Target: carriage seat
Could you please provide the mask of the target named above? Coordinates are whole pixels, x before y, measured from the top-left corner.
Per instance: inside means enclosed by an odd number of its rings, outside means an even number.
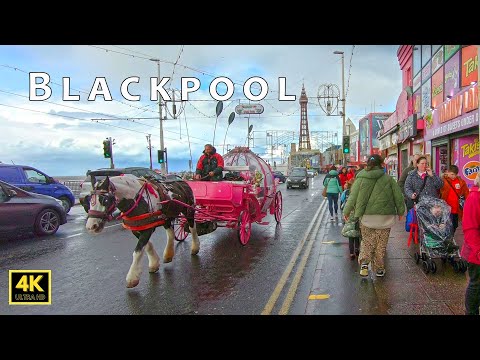
[[[250,167],[246,165],[238,165],[236,166],[225,166],[223,169],[224,175],[223,180],[232,181],[236,181],[240,182],[247,181],[246,176],[246,174],[242,175],[241,172],[244,172],[251,171]]]

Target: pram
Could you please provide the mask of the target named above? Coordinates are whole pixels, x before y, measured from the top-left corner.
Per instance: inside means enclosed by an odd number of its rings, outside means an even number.
[[[433,275],[438,269],[434,259],[440,259],[444,264],[448,261],[456,272],[465,272],[467,269],[467,262],[460,257],[459,247],[454,240],[453,227],[450,217],[450,207],[444,200],[436,198],[425,196],[414,206],[418,229],[418,238],[420,241],[419,252],[415,252],[415,259],[417,264],[422,261],[423,270],[427,275],[430,271]]]

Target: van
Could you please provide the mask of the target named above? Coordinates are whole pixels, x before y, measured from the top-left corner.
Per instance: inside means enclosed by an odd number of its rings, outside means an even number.
[[[60,183],[56,180],[42,172],[30,166],[3,164],[0,164],[0,179],[10,184],[26,191],[50,196],[55,198],[61,200],[66,213],[70,211],[71,207],[75,204],[75,198],[71,190],[66,186]]]

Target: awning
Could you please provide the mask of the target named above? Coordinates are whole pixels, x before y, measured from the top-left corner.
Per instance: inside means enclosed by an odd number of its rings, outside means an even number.
[[[392,128],[383,134],[379,137],[378,136],[378,140],[380,140],[385,137],[397,131],[399,128],[400,127],[398,123],[397,125],[396,125]]]

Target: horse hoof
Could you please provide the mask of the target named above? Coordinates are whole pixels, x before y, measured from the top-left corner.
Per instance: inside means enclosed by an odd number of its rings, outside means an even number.
[[[149,268],[149,273],[155,273],[159,271],[159,267],[161,266],[156,266],[158,267]]]
[[[164,263],[168,263],[172,261],[173,259],[173,257],[167,257],[169,258],[164,258],[163,261]]]
[[[199,249],[192,249],[191,252],[192,257],[193,255],[197,255],[199,251]]]
[[[126,286],[127,288],[131,288],[135,287],[139,284],[139,280],[132,280],[128,281]]]

